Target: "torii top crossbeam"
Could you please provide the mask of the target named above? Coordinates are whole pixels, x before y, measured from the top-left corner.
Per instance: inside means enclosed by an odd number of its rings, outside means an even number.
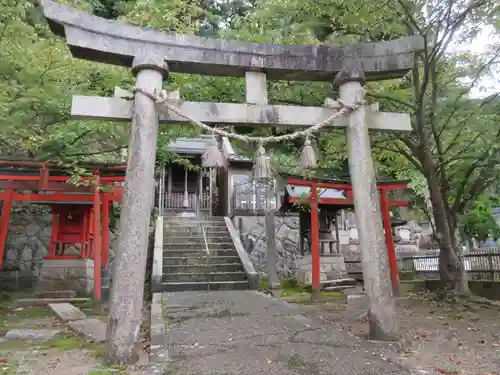
[[[326,45],[286,45],[258,44],[171,34],[134,26],[117,21],[100,18],[56,3],[50,0],[41,0],[43,11],[54,33],[65,37],[73,55],[78,58],[131,67],[134,57],[151,52],[164,56],[169,66],[169,71],[195,74],[229,76],[244,76],[247,71],[265,71],[269,79],[304,81],[323,81],[332,82],[334,77],[341,69],[343,61],[347,58],[359,59],[362,63],[362,68],[368,80],[388,79],[403,76],[413,67],[414,52],[423,48],[423,39],[418,37],[408,37],[387,42],[340,46]]]

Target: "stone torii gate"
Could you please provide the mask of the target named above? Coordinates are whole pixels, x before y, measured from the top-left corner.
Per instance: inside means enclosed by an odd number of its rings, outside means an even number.
[[[143,92],[160,93],[163,80],[171,72],[246,77],[246,103],[238,104],[170,101],[187,115],[208,124],[260,125],[294,127],[307,127],[326,119],[339,109],[340,103],[334,102],[325,107],[311,107],[268,105],[267,100],[266,80],[321,81],[332,82],[339,87],[341,102],[351,104],[363,99],[362,88],[366,80],[378,80],[401,77],[413,67],[414,53],[423,48],[423,39],[415,37],[380,43],[370,43],[342,47],[327,45],[265,45],[169,34],[96,17],[58,4],[50,0],[41,0],[43,11],[54,33],[65,38],[74,57],[131,68],[136,77],[136,91],[133,102],[116,97],[73,97],[72,118],[132,121],[131,155],[128,165],[120,228],[119,249],[115,261],[111,307],[109,315],[107,357],[114,362],[128,362],[132,356],[132,349],[139,333],[150,214],[153,200],[154,170],[158,122],[185,123],[184,119],[172,113],[158,108],[154,100]],[[377,106],[366,106],[333,122],[330,126],[346,128],[349,164],[353,188],[355,208],[360,234],[363,273],[366,291],[370,301],[370,328],[372,339],[392,339],[398,333],[389,272],[389,262],[385,246],[368,131],[411,131],[410,117],[405,114],[379,112]],[[319,291],[319,278],[313,282],[313,288]],[[319,256],[315,267],[319,268]]]

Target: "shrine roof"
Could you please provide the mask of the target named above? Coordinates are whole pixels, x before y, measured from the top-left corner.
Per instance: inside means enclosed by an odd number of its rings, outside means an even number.
[[[67,173],[72,167],[56,162],[47,161],[43,162],[35,161],[24,158],[0,158],[0,174],[5,173],[18,175],[35,174],[39,174],[38,170],[44,166],[56,173]],[[77,164],[78,167],[92,169],[99,169],[101,172],[124,174],[126,170],[126,163],[120,162],[82,162]]]
[[[329,168],[318,168],[307,172],[307,175],[302,175],[297,173],[283,172],[279,173],[281,178],[292,178],[305,181],[317,182],[321,182],[335,184],[346,184],[351,185],[351,180],[350,176],[333,169]],[[387,185],[403,185],[408,183],[408,180],[398,180],[391,177],[385,176],[380,173],[377,173],[376,180],[378,186]]]
[[[190,155],[195,156],[202,155],[205,151],[212,140],[212,135],[201,135],[196,137],[180,137],[172,141],[167,147],[168,151],[176,153],[182,155]],[[222,146],[225,153],[230,156],[236,155],[230,141],[226,137],[222,137]]]
[[[286,191],[289,196],[294,198],[304,196],[302,195],[307,195],[311,192],[311,188],[308,186],[298,186],[291,184],[285,186]],[[344,193],[340,190],[333,189],[329,188],[319,188],[319,194],[320,198],[346,199]]]

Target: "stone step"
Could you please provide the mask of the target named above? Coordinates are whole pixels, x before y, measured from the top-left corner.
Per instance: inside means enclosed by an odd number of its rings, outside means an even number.
[[[242,271],[237,272],[223,272],[201,273],[181,273],[163,274],[162,278],[163,282],[212,282],[219,281],[246,281],[246,274]]]
[[[187,216],[169,215],[165,215],[165,216],[168,220],[185,221],[219,221],[224,222],[225,220],[224,216],[208,216],[210,217],[204,216]]]
[[[339,291],[341,292],[346,290],[351,289],[357,288],[357,285],[342,285],[338,286],[329,286],[324,288],[324,291]]]
[[[163,221],[165,225],[180,226],[198,226],[202,225],[207,226],[226,226],[226,222],[223,220],[189,220],[183,219],[185,220],[179,219],[181,220],[173,219],[168,219]]]
[[[230,250],[234,249],[234,244],[231,242],[223,242],[217,243],[213,242],[201,243],[192,242],[180,243],[174,243],[164,242],[163,247],[164,251],[178,251],[182,250],[201,251],[206,251],[207,246],[210,252],[214,251],[223,250]]]
[[[203,225],[210,226],[226,226],[225,220],[208,220],[186,219],[177,219],[179,218],[172,219],[168,218],[167,220],[164,220],[165,225],[174,225],[184,226],[182,225],[195,226]]]
[[[195,234],[202,235],[202,230],[200,227],[188,226],[184,226],[174,227],[170,226],[168,227],[164,227],[164,234],[179,235],[179,236]],[[209,227],[204,227],[205,234],[216,233],[228,233],[227,227],[217,226],[211,226]]]
[[[249,285],[247,281],[219,281],[217,282],[209,282],[211,283],[203,282],[166,282],[162,283],[161,288],[166,292],[189,291],[197,291],[220,290],[245,290],[249,289]]]
[[[47,291],[41,290],[43,291],[37,291],[34,293],[34,297],[37,298],[74,298],[77,296],[77,292],[73,290],[61,290],[59,291],[55,290],[51,290]]]
[[[321,285],[326,288],[326,287],[337,286],[345,286],[356,285],[356,280],[352,278],[340,278],[342,279],[325,280],[321,281]]]
[[[241,263],[224,263],[220,264],[216,263],[208,263],[206,264],[200,263],[193,265],[163,265],[163,274],[167,274],[190,273],[194,274],[201,273],[220,273],[243,272],[243,267]]]
[[[15,301],[17,305],[25,307],[39,307],[37,306],[43,307],[47,306],[53,303],[63,303],[80,304],[84,304],[90,302],[92,298],[27,298],[25,299],[19,299]]]
[[[208,256],[205,249],[197,248],[199,249],[183,248],[163,248],[163,257],[178,258],[200,258]],[[211,258],[225,257],[229,256],[231,257],[238,256],[237,251],[233,248],[231,249],[210,249],[208,257]]]
[[[198,228],[173,228],[169,227],[164,229],[164,235],[180,236],[179,237],[195,235],[196,236],[203,236],[203,232]],[[205,235],[217,236],[218,235],[226,235],[229,233],[227,228],[212,227],[208,228],[205,228]]]
[[[237,256],[212,256],[208,258],[204,256],[194,257],[188,257],[184,256],[180,257],[172,257],[168,256],[163,258],[163,266],[173,265],[171,266],[180,265],[192,265],[205,264],[208,262],[215,264],[232,264],[240,262],[240,258],[236,255]]]
[[[184,245],[185,244],[194,244],[201,245],[205,246],[205,239],[208,244],[212,244],[217,243],[217,244],[222,243],[232,244],[231,238],[227,233],[225,236],[217,237],[207,236],[206,240],[203,236],[170,236],[168,235],[164,236],[164,243]]]

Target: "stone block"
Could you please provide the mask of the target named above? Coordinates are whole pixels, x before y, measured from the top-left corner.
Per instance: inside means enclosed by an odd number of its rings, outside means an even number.
[[[4,338],[7,340],[26,340],[39,341],[43,341],[51,339],[61,332],[61,330],[53,329],[13,329],[6,333]]]
[[[347,272],[345,263],[343,257],[333,256],[320,257],[320,281],[343,278],[347,278]],[[296,261],[296,265],[298,269],[296,273],[296,277],[299,282],[309,285],[312,283],[312,258],[310,255]]]
[[[39,281],[36,287],[37,291],[58,290],[73,290],[87,295],[92,293],[94,286],[94,278],[93,274],[94,270],[93,260],[89,259],[44,259],[40,270]]]
[[[56,303],[54,304],[49,304],[49,308],[53,310],[59,318],[65,322],[70,321],[81,320],[86,318],[86,316],[81,310],[74,306],[68,303]]]
[[[106,328],[107,324],[97,319],[93,318],[89,318],[81,320],[72,321],[68,323],[69,327],[83,336],[87,339],[94,342],[99,343],[105,342],[106,336]]]
[[[345,313],[345,318],[348,323],[355,323],[361,315],[368,312],[369,308],[369,298],[364,294],[354,294],[347,296],[347,307]]]

